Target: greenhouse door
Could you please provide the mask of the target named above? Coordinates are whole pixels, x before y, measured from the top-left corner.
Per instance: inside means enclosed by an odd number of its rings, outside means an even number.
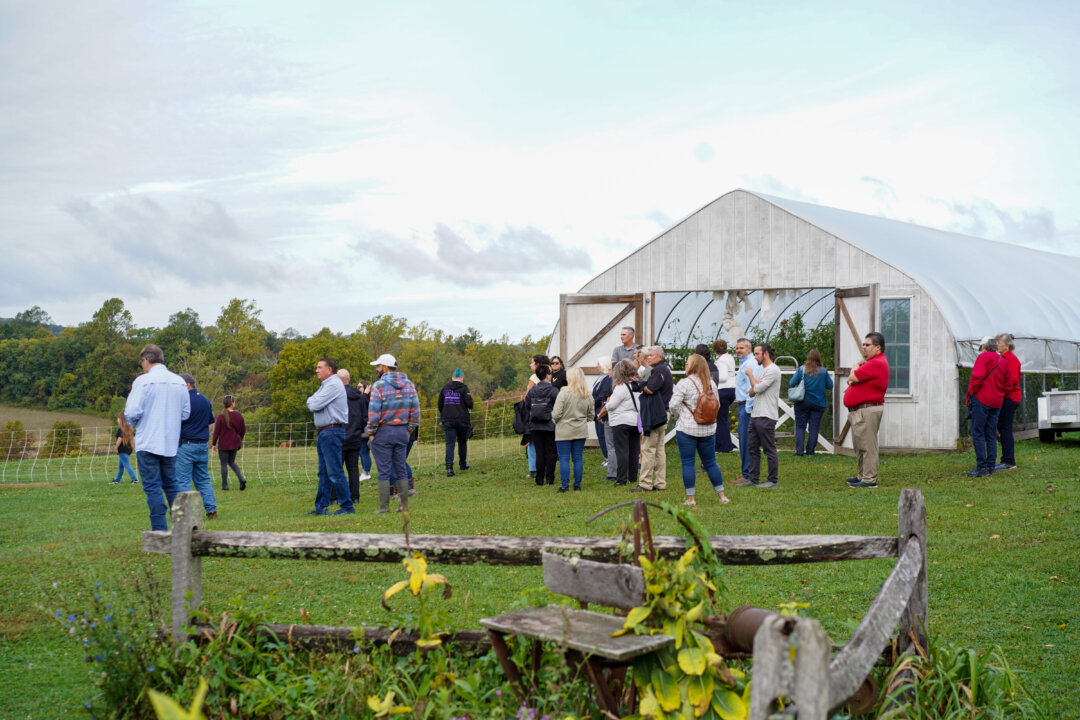
[[[835,290],[835,338],[834,352],[835,372],[833,416],[834,430],[834,452],[841,454],[851,454],[853,450],[852,439],[846,409],[843,404],[843,397],[852,366],[862,359],[861,345],[865,336],[876,329],[877,284],[851,288],[839,288]]]
[[[610,357],[614,347],[620,344],[619,331],[622,326],[634,326],[636,342],[642,343],[644,295],[640,293],[635,294],[611,295],[564,294],[560,296],[560,311],[558,348],[567,368],[581,367],[586,374],[596,374],[596,358],[600,356]]]

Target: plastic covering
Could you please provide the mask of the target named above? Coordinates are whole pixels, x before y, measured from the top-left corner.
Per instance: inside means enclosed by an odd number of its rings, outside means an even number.
[[[974,348],[981,337],[1009,331],[1016,337],[1017,353],[1025,372],[1080,372],[1080,258],[1052,253],[877,217],[755,193],[760,197],[885,262],[917,281],[940,309],[953,334],[961,365],[970,366],[975,358]]]

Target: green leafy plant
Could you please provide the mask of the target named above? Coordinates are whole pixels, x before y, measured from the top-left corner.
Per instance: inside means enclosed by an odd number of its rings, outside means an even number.
[[[178,703],[166,694],[150,689],[149,696],[158,720],[206,720],[201,710],[208,690],[207,682],[201,679],[193,701],[190,710],[186,710]]]

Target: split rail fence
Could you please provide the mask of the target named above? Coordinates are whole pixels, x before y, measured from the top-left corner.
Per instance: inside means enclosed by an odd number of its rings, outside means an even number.
[[[709,536],[708,541],[724,564],[757,566],[886,558],[899,558],[850,640],[834,655],[822,626],[811,618],[777,616],[766,621],[754,636],[754,665],[750,718],[756,720],[771,717],[775,699],[785,696],[790,702],[780,716],[824,720],[829,710],[842,704],[857,691],[880,657],[892,647],[893,630],[898,628],[897,651],[907,652],[915,641],[924,644],[928,603],[926,571],[926,509],[920,490],[904,489],[898,503],[898,533],[894,536],[814,535],[773,536]],[[577,556],[598,562],[617,563],[623,561],[619,538],[585,537],[416,536],[349,533],[298,533],[203,530],[203,506],[198,492],[178,495],[172,509],[172,531],[144,531],[142,545],[144,551],[172,555],[172,635],[179,639],[191,631],[192,610],[202,602],[201,559],[207,557],[326,560],[397,563],[415,551],[423,552],[429,563],[540,566],[543,552]],[[278,636],[341,644],[353,642],[355,627],[267,625],[264,630]],[[685,551],[685,542],[677,536],[657,536],[652,539],[657,556],[677,558]],[[463,631],[448,639],[476,643],[482,636],[474,631]],[[365,628],[365,637],[377,639],[390,635],[385,629]]]

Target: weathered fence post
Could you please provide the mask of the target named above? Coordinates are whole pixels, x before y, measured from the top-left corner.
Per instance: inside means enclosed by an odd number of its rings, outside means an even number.
[[[917,538],[921,549],[922,562],[907,605],[900,618],[899,629],[898,648],[901,653],[907,651],[912,644],[911,633],[913,632],[922,647],[926,647],[926,629],[928,613],[926,518],[926,509],[923,497],[919,489],[903,489],[898,504],[898,554],[902,556],[911,537]]]
[[[172,572],[172,636],[174,642],[179,643],[185,638],[191,612],[201,603],[201,557],[193,556],[191,547],[192,532],[200,527],[205,512],[200,493],[188,491],[178,494],[174,500],[172,508],[171,552]]]
[[[811,618],[775,616],[766,620],[755,635],[753,658],[754,669],[751,689],[750,720],[765,720],[769,715],[772,702],[779,697],[789,697],[797,710],[799,720],[825,720],[828,714],[829,688],[828,670],[831,645],[828,637],[819,622]]]

